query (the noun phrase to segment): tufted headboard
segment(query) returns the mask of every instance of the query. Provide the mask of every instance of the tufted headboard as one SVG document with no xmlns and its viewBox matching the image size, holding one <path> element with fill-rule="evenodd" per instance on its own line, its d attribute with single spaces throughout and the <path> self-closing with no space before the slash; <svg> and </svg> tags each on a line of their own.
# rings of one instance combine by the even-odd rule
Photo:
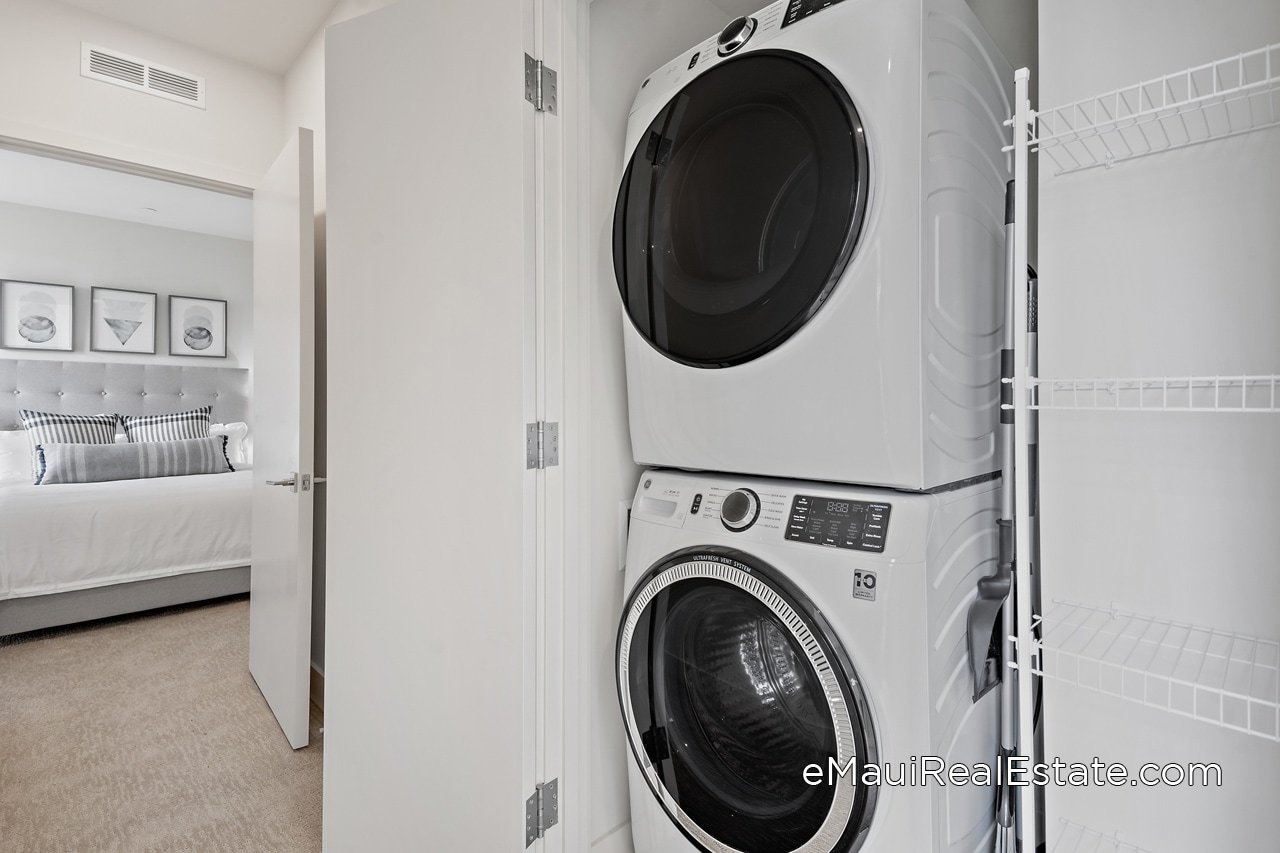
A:
<svg viewBox="0 0 1280 853">
<path fill-rule="evenodd" d="M 161 414 L 213 404 L 212 419 L 216 422 L 248 421 L 250 382 L 248 369 L 160 364 L 114 363 L 0 359 L 0 430 L 21 429 L 18 409 L 77 414 L 119 413 L 124 414 Z"/>
</svg>

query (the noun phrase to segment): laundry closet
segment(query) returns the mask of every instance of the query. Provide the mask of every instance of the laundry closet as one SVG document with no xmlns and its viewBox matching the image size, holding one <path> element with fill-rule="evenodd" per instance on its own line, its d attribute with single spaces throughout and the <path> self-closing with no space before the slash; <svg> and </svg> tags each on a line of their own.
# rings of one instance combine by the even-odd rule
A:
<svg viewBox="0 0 1280 853">
<path fill-rule="evenodd" d="M 707 672 L 723 684 L 734 678 L 716 651 L 752 623 L 750 603 L 678 591 L 657 571 L 731 584 L 712 554 L 689 553 L 687 563 L 664 556 L 700 545 L 729 548 L 735 560 L 764 559 L 756 580 L 772 568 L 818 599 L 855 682 L 866 692 L 815 716 L 853 720 L 831 736 L 869 764 L 913 752 L 995 763 L 999 696 L 990 691 L 976 704 L 964 627 L 972 589 L 996 564 L 996 490 L 986 479 L 999 468 L 995 443 L 1005 181 L 1009 175 L 997 116 L 1011 105 L 1011 86 L 993 68 L 1008 67 L 968 7 L 939 4 L 918 17 L 880 6 L 883 17 L 857 20 L 847 7 L 791 3 L 726 11 L 752 16 L 756 54 L 717 60 L 716 25 L 700 40 L 677 32 L 661 46 L 616 35 L 642 29 L 653 8 L 601 0 L 592 5 L 593 108 L 600 114 L 604 85 L 616 90 L 612 134 L 592 133 L 595 268 L 606 316 L 621 289 L 621 335 L 600 340 L 625 351 L 626 371 L 610 350 L 616 383 L 624 377 L 630 404 L 593 433 L 654 465 L 722 472 L 714 475 L 620 475 L 610 485 L 620 502 L 635 494 L 623 584 L 593 577 L 595 607 L 626 599 L 616 654 L 604 655 L 609 622 L 594 627 L 602 641 L 593 662 L 594 700 L 607 709 L 620 690 L 624 720 L 600 711 L 596 743 L 630 739 L 630 754 L 600 751 L 591 793 L 594 849 L 681 850 L 722 843 L 736 849 L 801 847 L 811 835 L 838 849 L 966 849 L 994 839 L 992 800 L 970 790 L 931 804 L 882 790 L 880 801 L 814 802 L 782 767 L 759 774 L 760 757 L 713 718 L 798 755 L 814 745 L 742 704 L 717 705 L 688 673 Z M 756 118 L 751 111 L 773 109 L 762 90 L 807 91 L 785 59 L 767 70 L 774 48 L 813 56 L 850 92 L 852 130 L 841 137 L 815 95 L 796 95 L 782 110 L 805 110 L 811 138 L 853 141 L 795 155 L 786 122 Z M 1034 18 L 1006 14 L 997 27 L 1024 64 L 1034 57 Z M 773 804 L 734 801 L 733 782 L 712 780 L 721 761 L 773 793 Z M 659 671 L 643 672 L 645 659 L 683 660 L 686 674 L 653 689 Z M 708 732 L 708 750 L 647 746 L 654 737 L 693 743 L 682 727 Z M 643 53 L 639 83 L 618 78 L 615 61 Z M 682 4 L 658 20 L 669 21 L 727 10 Z M 921 689 L 912 699 L 884 689 L 889 672 Z M 826 182 L 815 196 L 805 197 L 806 171 L 815 161 Z M 951 818 L 895 827 L 898 817 L 934 810 Z M 922 79 L 933 74 L 957 86 L 932 86 L 933 100 L 921 105 Z M 922 55 L 883 44 L 899 36 L 925 44 Z M 822 211 L 810 221 L 785 222 L 794 207 Z M 691 631 L 734 611 L 745 621 Z M 653 155 L 654 139 L 674 152 L 667 163 Z M 753 311 L 752 296 L 772 292 L 766 308 Z M 928 635 L 937 653 L 911 651 Z M 910 565 L 919 562 L 921 586 L 913 590 Z M 648 688 L 678 697 L 652 703 Z M 609 161 L 604 141 L 623 155 Z M 902 187 L 924 187 L 921 201 Z M 790 839 L 769 834 L 786 824 Z"/>
<path fill-rule="evenodd" d="M 1013 175 L 1014 68 L 1029 67 L 1032 104 L 1061 102 L 1280 40 L 1274 10 L 1239 0 L 1240 13 L 1201 28 L 1191 3 L 1168 14 L 1164 29 L 1096 2 L 1037 14 L 1033 2 L 937 0 L 911 7 L 867 1 L 622 0 L 509 2 L 487 12 L 410 0 L 329 31 L 329 446 L 361 448 L 331 459 L 329 572 L 325 831 L 335 850 L 359 843 L 401 848 L 676 853 L 692 850 L 1010 851 L 1014 830 L 994 787 L 870 789 L 851 780 L 805 786 L 795 755 L 870 766 L 933 753 L 957 764 L 993 764 L 1010 737 L 1012 638 L 973 614 L 980 581 L 1001 579 L 1001 380 L 1009 325 L 1006 183 Z M 1043 376 L 1275 371 L 1275 202 L 1275 128 L 1238 139 L 1239 159 L 1203 148 L 1080 176 L 1052 174 L 1044 156 L 1031 162 L 1023 257 L 1039 270 Z M 1189 414 L 1042 412 L 1040 437 L 1041 617 L 1065 602 L 1112 619 L 1133 609 L 1258 640 L 1280 636 L 1267 518 L 1280 503 L 1270 471 L 1279 448 L 1265 413 L 1217 429 Z M 1240 774 L 1219 789 L 1046 790 L 1035 819 L 1051 850 L 1181 853 L 1274 831 L 1275 734 L 1208 727 L 1201 712 L 1177 715 L 1047 672 L 1052 651 L 1038 621 L 1021 648 L 1046 646 L 1020 687 L 1048 757 L 1220 761 Z M 1260 727 L 1277 708 L 1274 682 L 1254 697 Z M 1204 283 L 1228 271 L 1230 301 Z M 1210 801 L 1231 829 L 1195 813 Z M 402 440 L 383 440 L 385 423 L 405 424 Z M 776 103 L 750 97 L 752 89 L 787 92 Z M 521 102 L 507 98 L 512 76 L 525 83 Z M 752 182 L 776 187 L 762 207 Z M 1194 546 L 1172 532 L 1204 528 Z M 445 81 L 423 57 L 458 72 Z"/>
</svg>

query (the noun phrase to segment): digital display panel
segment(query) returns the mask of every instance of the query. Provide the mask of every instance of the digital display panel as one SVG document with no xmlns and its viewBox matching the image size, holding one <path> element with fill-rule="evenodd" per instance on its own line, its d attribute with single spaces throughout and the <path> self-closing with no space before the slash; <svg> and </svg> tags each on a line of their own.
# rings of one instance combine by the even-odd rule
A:
<svg viewBox="0 0 1280 853">
<path fill-rule="evenodd" d="M 842 1 L 843 0 L 790 0 L 784 19 L 781 26 L 784 28 L 793 24 Z"/>
<path fill-rule="evenodd" d="M 880 553 L 884 551 L 891 505 L 886 503 L 841 500 L 807 495 L 796 495 L 792 502 L 785 539 L 832 547 Z"/>
</svg>

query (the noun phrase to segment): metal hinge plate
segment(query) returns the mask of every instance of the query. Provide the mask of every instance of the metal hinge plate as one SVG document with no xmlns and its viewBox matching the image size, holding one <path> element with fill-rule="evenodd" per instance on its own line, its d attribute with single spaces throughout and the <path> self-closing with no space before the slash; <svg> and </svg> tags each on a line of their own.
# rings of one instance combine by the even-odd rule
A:
<svg viewBox="0 0 1280 853">
<path fill-rule="evenodd" d="M 527 53 L 524 58 L 525 97 L 538 111 L 553 114 L 557 113 L 557 73 L 540 60 L 536 60 Z"/>
<path fill-rule="evenodd" d="M 538 422 L 526 424 L 526 469 L 542 469 L 559 465 L 559 424 L 554 422 Z"/>
<path fill-rule="evenodd" d="M 558 823 L 558 779 L 554 779 L 549 782 L 536 785 L 535 792 L 526 800 L 526 848 L 530 846 L 535 840 L 544 836 L 549 829 Z"/>
</svg>

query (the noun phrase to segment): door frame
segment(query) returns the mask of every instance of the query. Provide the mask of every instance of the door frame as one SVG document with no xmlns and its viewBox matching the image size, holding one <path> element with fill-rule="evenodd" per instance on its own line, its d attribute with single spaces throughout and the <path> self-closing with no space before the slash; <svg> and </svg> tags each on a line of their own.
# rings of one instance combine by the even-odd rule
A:
<svg viewBox="0 0 1280 853">
<path fill-rule="evenodd" d="M 68 148 L 21 137 L 0 135 L 0 149 L 35 155 L 126 174 L 153 179 L 242 198 L 251 198 L 255 187 L 225 182 L 205 177 L 198 174 L 171 170 L 136 161 L 123 160 L 84 150 Z"/>
<path fill-rule="evenodd" d="M 557 114 L 536 113 L 535 129 L 535 243 L 540 253 L 536 265 L 536 420 L 561 424 L 560 463 L 537 478 L 538 535 L 533 646 L 535 679 L 534 702 L 534 782 L 559 779 L 560 831 L 551 830 L 535 847 L 549 853 L 589 849 L 589 709 L 585 702 L 588 685 L 581 673 L 583 659 L 585 556 L 589 554 L 587 476 L 589 465 L 586 395 L 589 383 L 589 313 L 583 300 L 589 295 L 583 276 L 589 260 L 589 243 L 582 228 L 588 189 L 583 163 L 587 150 L 587 0 L 536 0 L 530 53 L 558 73 Z"/>
<path fill-rule="evenodd" d="M 590 99 L 589 70 L 590 0 L 544 0 L 550 9 L 558 7 L 561 42 L 555 58 L 560 76 L 561 169 L 559 178 L 564 214 L 562 239 L 563 321 L 563 440 L 561 448 L 564 481 L 563 552 L 559 622 L 563 625 L 563 701 L 561 739 L 566 784 L 561 787 L 561 805 L 566 817 L 563 850 L 588 851 L 591 843 L 592 769 L 591 732 L 592 721 L 591 656 L 589 641 L 592 525 L 590 482 L 592 451 L 590 444 L 591 320 L 594 291 L 591 280 L 593 231 L 588 216 L 590 209 Z"/>
</svg>

